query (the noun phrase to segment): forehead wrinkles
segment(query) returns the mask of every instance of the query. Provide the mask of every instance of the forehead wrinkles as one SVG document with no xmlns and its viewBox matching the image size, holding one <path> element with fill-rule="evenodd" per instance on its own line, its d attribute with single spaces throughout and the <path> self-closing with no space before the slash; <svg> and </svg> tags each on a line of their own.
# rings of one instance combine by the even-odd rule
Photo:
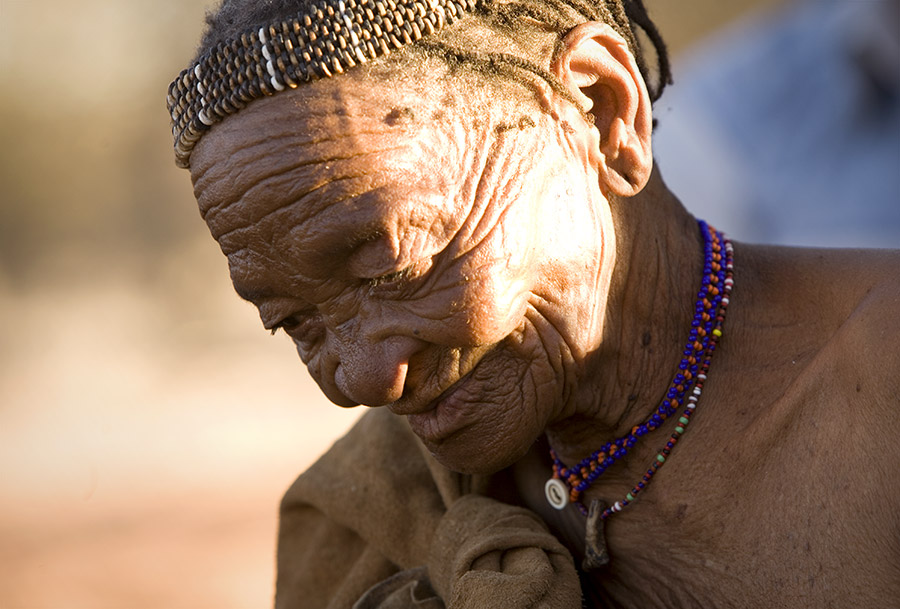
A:
<svg viewBox="0 0 900 609">
<path fill-rule="evenodd" d="M 405 147 L 394 134 L 385 134 L 383 130 L 366 131 L 343 129 L 307 131 L 297 125 L 295 132 L 255 135 L 230 148 L 223 158 L 199 173 L 195 186 L 202 214 L 216 239 L 247 226 L 261 221 L 271 214 L 281 211 L 291 211 L 303 218 L 317 213 L 325 206 L 376 188 L 383 180 L 378 171 L 380 167 L 392 165 L 391 160 L 403 155 Z"/>
<path fill-rule="evenodd" d="M 194 166 L 195 189 L 204 219 L 226 253 L 241 248 L 249 228 L 258 224 L 288 222 L 295 227 L 336 206 L 383 187 L 393 185 L 392 200 L 415 197 L 414 184 L 450 196 L 466 167 L 459 148 L 469 142 L 459 141 L 458 117 L 435 105 L 435 99 L 419 101 L 411 107 L 395 104 L 383 91 L 370 95 L 367 89 L 365 101 L 339 92 L 327 98 L 315 95 L 275 104 L 279 97 L 261 100 L 253 113 L 250 108 L 216 126 L 197 147 Z M 404 101 L 404 95 L 393 95 L 394 100 Z"/>
<path fill-rule="evenodd" d="M 455 89 L 438 87 L 406 105 L 411 94 L 377 82 L 374 87 L 338 90 L 324 96 L 314 88 L 294 90 L 312 92 L 292 98 L 288 93 L 259 101 L 215 127 L 199 144 L 193 159 L 195 186 L 202 214 L 226 255 L 248 247 L 270 249 L 279 245 L 305 249 L 312 241 L 296 237 L 327 224 L 327 218 L 338 209 L 357 210 L 356 203 L 365 202 L 367 192 L 375 196 L 368 200 L 411 210 L 417 197 L 434 197 L 433 204 L 469 206 L 484 195 L 486 165 L 498 151 L 492 126 L 497 108 L 482 105 L 481 95 L 470 96 Z M 371 233 L 378 233 L 378 222 L 390 222 L 390 214 L 371 224 Z M 427 235 L 438 227 L 420 226 Z"/>
<path fill-rule="evenodd" d="M 347 84 L 327 95 L 312 87 L 309 94 L 263 99 L 213 128 L 197 146 L 192 167 L 196 193 L 203 216 L 216 239 L 290 207 L 300 220 L 317 213 L 323 207 L 392 182 L 399 185 L 421 183 L 428 174 L 442 174 L 443 185 L 457 180 L 464 169 L 459 148 L 467 143 L 457 139 L 461 111 L 437 94 L 420 96 L 421 91 L 401 91 L 385 84 L 345 91 Z M 305 86 L 290 93 L 306 91 Z"/>
</svg>

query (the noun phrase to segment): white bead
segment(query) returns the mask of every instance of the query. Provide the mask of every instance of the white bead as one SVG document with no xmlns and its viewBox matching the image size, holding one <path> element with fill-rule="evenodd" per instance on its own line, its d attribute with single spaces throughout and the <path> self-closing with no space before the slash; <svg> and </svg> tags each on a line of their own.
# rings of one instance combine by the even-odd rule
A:
<svg viewBox="0 0 900 609">
<path fill-rule="evenodd" d="M 707 376 L 704 374 L 700 373 L 699 375 L 698 373 L 698 379 L 703 381 L 707 380 Z"/>
<path fill-rule="evenodd" d="M 206 92 L 206 90 L 201 81 L 201 77 L 200 64 L 194 66 L 193 74 L 194 74 L 196 80 L 195 84 L 198 91 L 201 97 L 201 101 Z"/>
<path fill-rule="evenodd" d="M 699 400 L 698 399 L 697 397 L 692 395 L 693 396 L 689 396 L 688 399 L 689 403 L 695 403 Z"/>
<path fill-rule="evenodd" d="M 700 396 L 701 394 L 701 390 L 699 387 L 695 387 L 693 390 L 693 394 L 696 396 Z"/>
<path fill-rule="evenodd" d="M 690 403 L 685 407 L 689 410 L 694 410 L 696 407 L 696 403 Z"/>
<path fill-rule="evenodd" d="M 265 28 L 261 27 L 258 32 L 259 38 L 262 44 L 266 45 L 268 41 L 265 32 Z"/>
<path fill-rule="evenodd" d="M 621 504 L 618 500 L 613 507 L 613 509 L 615 512 L 619 512 L 623 509 Z"/>
<path fill-rule="evenodd" d="M 262 49 L 262 53 L 264 57 L 270 64 L 271 62 L 271 55 L 267 47 L 268 46 L 263 46 Z"/>
<path fill-rule="evenodd" d="M 569 504 L 569 490 L 565 484 L 560 480 L 555 478 L 550 478 L 545 485 L 545 493 L 548 503 L 554 508 L 558 510 L 564 509 Z"/>
</svg>

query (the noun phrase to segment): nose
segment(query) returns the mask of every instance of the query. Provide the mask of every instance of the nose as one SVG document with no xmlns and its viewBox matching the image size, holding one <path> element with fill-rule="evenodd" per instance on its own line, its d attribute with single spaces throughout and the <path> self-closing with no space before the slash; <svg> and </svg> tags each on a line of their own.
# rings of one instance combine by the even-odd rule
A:
<svg viewBox="0 0 900 609">
<path fill-rule="evenodd" d="M 392 336 L 376 341 L 355 341 L 341 345 L 339 356 L 340 360 L 334 372 L 334 380 L 340 392 L 357 403 L 371 406 L 382 406 L 398 400 L 403 394 L 410 358 L 423 347 L 422 341 L 402 336 Z"/>
</svg>

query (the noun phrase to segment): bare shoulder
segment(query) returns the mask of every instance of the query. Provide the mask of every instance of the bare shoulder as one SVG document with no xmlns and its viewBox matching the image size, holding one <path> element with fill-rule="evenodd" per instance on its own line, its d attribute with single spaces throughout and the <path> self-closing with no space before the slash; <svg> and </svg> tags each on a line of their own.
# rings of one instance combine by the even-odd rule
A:
<svg viewBox="0 0 900 609">
<path fill-rule="evenodd" d="M 900 389 L 900 250 L 877 250 L 823 249 L 738 245 L 735 254 L 736 269 L 734 302 L 746 305 L 733 311 L 746 345 L 772 362 L 774 352 L 781 357 L 782 383 L 796 387 L 805 384 L 829 391 L 832 397 L 857 398 L 857 393 L 866 393 L 872 407 L 884 414 L 885 409 L 897 411 Z"/>
<path fill-rule="evenodd" d="M 848 304 L 852 305 L 845 321 L 829 346 L 835 351 L 834 357 L 840 359 L 859 371 L 858 377 L 867 381 L 867 385 L 845 386 L 846 393 L 859 395 L 864 392 L 869 396 L 872 407 L 886 415 L 895 415 L 900 409 L 900 252 L 893 251 L 845 252 L 844 257 L 850 258 L 848 265 L 851 276 L 841 278 L 847 285 L 853 297 Z"/>
<path fill-rule="evenodd" d="M 740 468 L 727 469 L 730 484 L 742 486 L 748 513 L 764 514 L 762 528 L 745 529 L 741 541 L 768 571 L 760 577 L 766 583 L 781 581 L 783 566 L 823 577 L 795 580 L 793 587 L 769 589 L 774 598 L 796 593 L 795 606 L 881 606 L 900 595 L 900 583 L 896 576 L 900 558 L 897 505 L 900 495 L 900 482 L 891 469 L 900 455 L 895 428 L 889 424 L 900 411 L 900 252 L 766 247 L 735 244 L 735 284 L 729 309 L 718 372 L 727 372 L 716 403 L 731 416 L 721 426 L 741 441 Z M 772 504 L 778 506 L 778 518 L 768 518 Z M 743 526 L 735 520 L 734 531 Z"/>
<path fill-rule="evenodd" d="M 857 271 L 856 285 L 860 292 L 859 302 L 854 310 L 853 318 L 859 325 L 861 330 L 868 330 L 867 335 L 871 334 L 870 338 L 879 343 L 889 341 L 890 351 L 895 360 L 900 360 L 900 350 L 896 339 L 900 338 L 900 272 L 900 251 L 886 251 L 861 252 L 860 260 L 863 264 Z"/>
<path fill-rule="evenodd" d="M 796 250 L 803 253 L 798 258 L 799 269 L 821 285 L 821 293 L 828 299 L 821 304 L 826 313 L 832 312 L 844 318 L 840 331 L 835 334 L 835 339 L 840 339 L 844 347 L 850 349 L 849 355 L 876 356 L 881 362 L 891 361 L 895 370 L 900 362 L 900 279 L 900 250 Z"/>
<path fill-rule="evenodd" d="M 747 295 L 759 304 L 777 311 L 786 306 L 801 316 L 814 316 L 821 321 L 832 321 L 842 324 L 850 319 L 861 324 L 878 323 L 885 332 L 900 330 L 900 256 L 900 250 L 826 249 L 746 245 L 739 252 L 746 255 L 747 282 L 750 286 Z"/>
</svg>

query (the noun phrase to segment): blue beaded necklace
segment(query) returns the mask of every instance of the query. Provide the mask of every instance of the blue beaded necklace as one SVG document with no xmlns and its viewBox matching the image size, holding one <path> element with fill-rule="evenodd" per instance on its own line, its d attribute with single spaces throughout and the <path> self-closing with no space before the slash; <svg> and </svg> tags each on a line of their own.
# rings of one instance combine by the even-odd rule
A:
<svg viewBox="0 0 900 609">
<path fill-rule="evenodd" d="M 666 443 L 641 479 L 624 498 L 601 512 L 598 517 L 603 520 L 632 503 L 666 461 L 678 440 L 686 429 L 694 412 L 706 380 L 712 355 L 721 336 L 725 313 L 730 301 L 730 294 L 733 284 L 733 250 L 731 242 L 701 219 L 698 223 L 704 242 L 704 263 L 702 284 L 698 293 L 691 328 L 678 369 L 663 400 L 645 422 L 632 428 L 627 435 L 609 442 L 571 468 L 566 466 L 552 449 L 553 476 L 544 487 L 548 501 L 555 509 L 564 509 L 570 502 L 575 503 L 586 517 L 588 512 L 581 500 L 584 493 L 611 466 L 624 457 L 640 438 L 660 427 L 663 422 L 683 408 L 678 424 Z"/>
</svg>

